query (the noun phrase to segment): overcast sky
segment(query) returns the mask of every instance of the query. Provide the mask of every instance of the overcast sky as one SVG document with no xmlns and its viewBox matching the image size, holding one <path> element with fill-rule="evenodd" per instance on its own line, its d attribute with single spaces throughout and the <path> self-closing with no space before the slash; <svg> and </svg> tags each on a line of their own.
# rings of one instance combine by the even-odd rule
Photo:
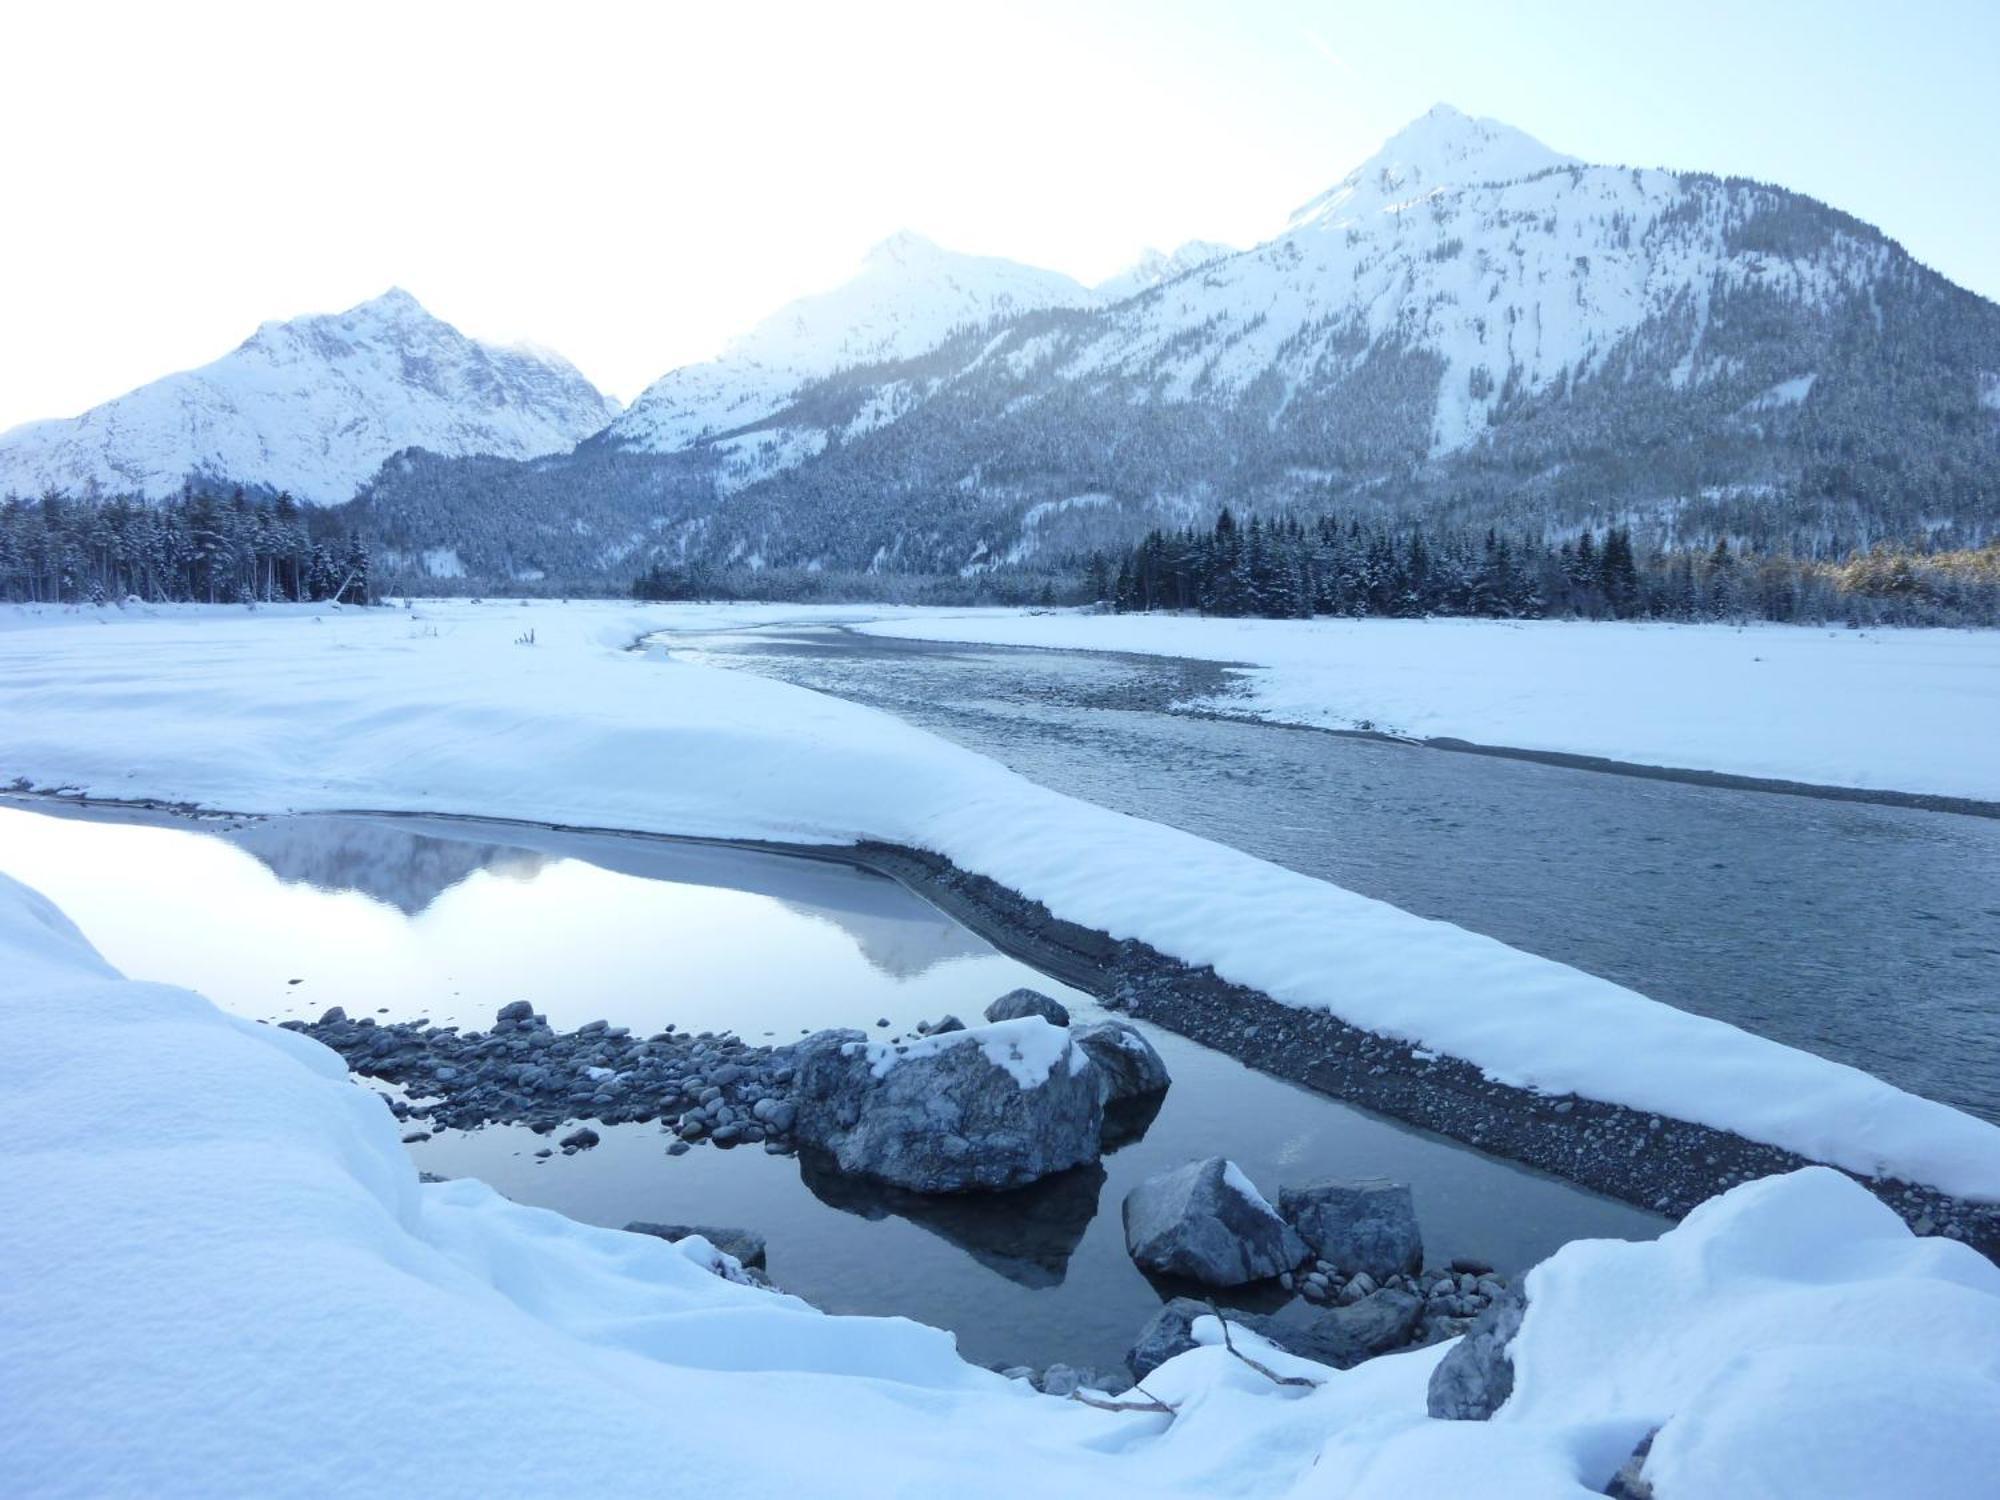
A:
<svg viewBox="0 0 2000 1500">
<path fill-rule="evenodd" d="M 1455 0 L 1437 4 L 1010 0 L 1005 4 L 446 4 L 207 5 L 20 5 L 0 23 L 0 425 L 73 413 L 151 378 L 222 355 L 266 319 L 342 308 L 399 284 L 471 335 L 552 345 L 623 399 L 798 294 L 838 282 L 873 241 L 910 226 L 955 249 L 1011 256 L 1097 281 L 1149 246 L 1201 236 L 1250 245 L 1435 101 L 1501 119 L 1585 160 L 1734 172 L 1799 188 L 1879 225 L 1925 262 L 1988 296 L 2000 296 L 2000 3 L 1767 0 L 1762 4 Z"/>
</svg>

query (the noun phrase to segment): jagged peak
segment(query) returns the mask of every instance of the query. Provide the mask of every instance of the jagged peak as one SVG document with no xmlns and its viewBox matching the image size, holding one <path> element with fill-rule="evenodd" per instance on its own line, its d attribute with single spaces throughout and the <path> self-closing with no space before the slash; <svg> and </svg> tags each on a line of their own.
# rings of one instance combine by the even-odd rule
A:
<svg viewBox="0 0 2000 1500">
<path fill-rule="evenodd" d="M 1471 116 L 1441 102 L 1391 136 L 1381 147 L 1333 187 L 1295 211 L 1291 220 L 1293 228 L 1315 222 L 1343 224 L 1369 212 L 1414 201 L 1442 189 L 1516 180 L 1557 167 L 1578 164 L 1576 159 L 1553 150 L 1517 128 L 1497 120 Z"/>
</svg>

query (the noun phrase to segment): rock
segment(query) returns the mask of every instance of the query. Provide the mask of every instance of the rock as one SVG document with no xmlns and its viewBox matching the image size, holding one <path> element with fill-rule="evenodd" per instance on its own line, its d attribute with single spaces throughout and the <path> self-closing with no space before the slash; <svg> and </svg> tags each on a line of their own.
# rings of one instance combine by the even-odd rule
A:
<svg viewBox="0 0 2000 1500">
<path fill-rule="evenodd" d="M 744 1267 L 766 1268 L 767 1245 L 763 1235 L 749 1229 L 700 1225 L 677 1225 L 635 1221 L 624 1226 L 626 1232 L 645 1234 L 673 1242 L 697 1234 L 717 1249 L 736 1258 Z"/>
<path fill-rule="evenodd" d="M 1098 1068 L 1101 1080 L 1100 1091 L 1107 1106 L 1166 1092 L 1171 1080 L 1162 1058 L 1135 1026 L 1123 1021 L 1113 1020 L 1072 1028 L 1072 1037 Z"/>
<path fill-rule="evenodd" d="M 1307 1246 L 1233 1163 L 1214 1156 L 1150 1178 L 1127 1195 L 1122 1208 L 1127 1250 L 1142 1268 L 1161 1274 L 1183 1276 L 1211 1286 L 1226 1287 L 1271 1278 L 1307 1259 Z"/>
<path fill-rule="evenodd" d="M 1646 1460 L 1659 1430 L 1655 1429 L 1641 1439 L 1630 1456 L 1613 1477 L 1605 1492 L 1609 1500 L 1654 1500 L 1655 1490 L 1651 1481 L 1644 1472 Z"/>
<path fill-rule="evenodd" d="M 1328 1180 L 1302 1187 L 1280 1189 L 1279 1210 L 1319 1258 L 1332 1264 L 1341 1274 L 1367 1273 L 1379 1280 L 1398 1274 L 1414 1274 L 1422 1268 L 1422 1242 L 1409 1187 L 1379 1177 L 1347 1180 Z"/>
<path fill-rule="evenodd" d="M 1494 1268 L 1490 1263 L 1476 1257 L 1466 1256 L 1455 1256 L 1447 1264 L 1453 1273 L 1468 1274 L 1476 1278 L 1492 1275 Z"/>
<path fill-rule="evenodd" d="M 986 1007 L 984 1014 L 989 1023 L 1020 1019 L 1031 1015 L 1039 1016 L 1056 1026 L 1066 1027 L 1071 1023 L 1067 1008 L 1054 999 L 1027 988 L 1018 988 L 1000 997 Z"/>
<path fill-rule="evenodd" d="M 1197 1346 L 1191 1332 L 1194 1321 L 1200 1317 L 1212 1315 L 1212 1309 L 1205 1303 L 1192 1298 L 1177 1297 L 1164 1304 L 1143 1327 L 1135 1343 L 1126 1355 L 1127 1366 L 1136 1380 L 1144 1381 L 1160 1364 Z"/>
<path fill-rule="evenodd" d="M 1066 1364 L 1058 1363 L 1049 1366 L 1043 1371 L 1038 1386 L 1044 1394 L 1065 1398 L 1084 1386 L 1086 1380 L 1086 1373 Z"/>
<path fill-rule="evenodd" d="M 321 1026 L 329 1026 L 345 1022 L 349 1019 L 343 1007 L 336 1005 L 324 1011 L 317 1024 Z"/>
<path fill-rule="evenodd" d="M 1422 1299 L 1406 1291 L 1382 1288 L 1345 1307 L 1323 1308 L 1296 1301 L 1269 1315 L 1244 1315 L 1235 1320 L 1289 1352 L 1342 1370 L 1409 1343 L 1425 1308 Z"/>
<path fill-rule="evenodd" d="M 1524 1294 L 1510 1288 L 1480 1314 L 1459 1342 L 1433 1370 L 1428 1387 L 1427 1410 L 1432 1418 L 1458 1420 L 1484 1420 L 1491 1417 L 1511 1395 L 1514 1371 L 1507 1349 L 1519 1330 L 1526 1307 Z"/>
<path fill-rule="evenodd" d="M 562 1138 L 558 1143 L 562 1148 L 579 1150 L 591 1148 L 598 1144 L 600 1140 L 598 1132 L 586 1125 Z"/>
<path fill-rule="evenodd" d="M 830 1154 L 841 1171 L 862 1174 L 920 1192 L 939 1193 L 1014 1188 L 1099 1158 L 1103 1111 L 1096 1068 L 1066 1034 L 1036 1015 L 893 1047 L 871 1043 L 858 1030 L 820 1032 L 799 1043 L 794 1051 L 795 1137 Z"/>
<path fill-rule="evenodd" d="M 500 1008 L 496 1013 L 496 1022 L 513 1023 L 529 1020 L 533 1014 L 533 1006 L 524 1000 L 510 1003 Z"/>
</svg>

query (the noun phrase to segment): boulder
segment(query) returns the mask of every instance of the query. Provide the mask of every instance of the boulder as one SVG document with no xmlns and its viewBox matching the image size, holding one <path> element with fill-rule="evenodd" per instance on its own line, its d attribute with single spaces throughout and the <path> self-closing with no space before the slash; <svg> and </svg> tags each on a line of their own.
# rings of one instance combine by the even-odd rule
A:
<svg viewBox="0 0 2000 1500">
<path fill-rule="evenodd" d="M 1031 1016 L 893 1045 L 851 1030 L 821 1032 L 800 1042 L 794 1050 L 795 1138 L 828 1153 L 840 1171 L 869 1176 L 922 1193 L 1012 1189 L 1099 1158 L 1103 1111 L 1096 1068 L 1064 1029 Z"/>
<path fill-rule="evenodd" d="M 1214 1314 L 1207 1303 L 1191 1298 L 1177 1297 L 1165 1303 L 1143 1327 L 1136 1341 L 1126 1355 L 1126 1363 L 1135 1380 L 1143 1381 L 1161 1364 L 1198 1346 L 1192 1335 L 1191 1329 L 1196 1319 Z"/>
<path fill-rule="evenodd" d="M 626 1232 L 646 1234 L 672 1242 L 697 1234 L 718 1250 L 732 1256 L 744 1267 L 762 1268 L 766 1266 L 767 1242 L 762 1234 L 747 1229 L 715 1226 L 664 1224 L 636 1221 L 624 1226 Z"/>
<path fill-rule="evenodd" d="M 1185 1277 L 1209 1286 L 1228 1287 L 1271 1278 L 1296 1267 L 1308 1254 L 1306 1245 L 1233 1163 L 1216 1156 L 1149 1178 L 1127 1195 L 1122 1208 L 1128 1253 L 1144 1269 L 1161 1274 Z"/>
<path fill-rule="evenodd" d="M 1282 1188 L 1279 1197 L 1279 1213 L 1295 1228 L 1317 1258 L 1332 1265 L 1343 1277 L 1366 1273 L 1378 1281 L 1421 1271 L 1423 1256 L 1422 1240 L 1409 1187 L 1380 1177 L 1343 1180 L 1328 1180 L 1298 1188 Z"/>
<path fill-rule="evenodd" d="M 1100 1078 L 1100 1091 L 1107 1106 L 1158 1095 L 1167 1091 L 1171 1080 L 1162 1058 L 1136 1027 L 1124 1021 L 1112 1020 L 1072 1028 L 1072 1037 L 1096 1065 Z"/>
<path fill-rule="evenodd" d="M 1423 1299 L 1405 1291 L 1382 1288 L 1347 1306 L 1325 1307 L 1297 1300 L 1268 1315 L 1242 1315 L 1236 1321 L 1290 1353 L 1343 1370 L 1409 1343 L 1424 1311 Z"/>
<path fill-rule="evenodd" d="M 1038 1016 L 1056 1026 L 1066 1027 L 1071 1023 L 1067 1008 L 1054 999 L 1027 988 L 1018 988 L 1000 997 L 987 1006 L 984 1015 L 989 1023 L 1020 1019 L 1029 1016 Z"/>
<path fill-rule="evenodd" d="M 1433 1370 L 1428 1386 L 1427 1409 L 1432 1418 L 1455 1420 L 1484 1420 L 1490 1418 L 1512 1394 L 1513 1370 L 1508 1348 L 1519 1331 L 1526 1308 L 1525 1296 L 1516 1288 L 1509 1288 L 1480 1314 L 1455 1347 L 1450 1350 Z"/>
</svg>

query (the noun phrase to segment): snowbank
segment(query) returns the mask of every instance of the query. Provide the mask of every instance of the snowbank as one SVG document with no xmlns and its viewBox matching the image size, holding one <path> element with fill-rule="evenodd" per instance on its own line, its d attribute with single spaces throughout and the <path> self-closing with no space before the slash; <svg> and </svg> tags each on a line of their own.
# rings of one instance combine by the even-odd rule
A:
<svg viewBox="0 0 2000 1500">
<path fill-rule="evenodd" d="M 1969 1198 L 2000 1201 L 2000 1129 L 1846 1067 L 1662 1005 L 1608 982 L 1170 829 L 1057 795 L 977 755 L 875 711 L 747 674 L 708 669 L 622 649 L 638 635 L 691 617 L 670 607 L 450 605 L 414 611 L 42 613 L 0 632 L 0 775 L 112 797 L 158 797 L 244 811 L 364 809 L 459 813 L 700 835 L 843 843 L 872 836 L 937 851 L 1087 926 L 1135 939 L 1294 1005 L 1328 1009 L 1352 1024 L 1467 1060 L 1513 1086 L 1580 1095 L 1704 1123 L 1865 1174 L 1899 1176 Z"/>
<path fill-rule="evenodd" d="M 1463 739 L 1486 745 L 1590 755 L 1634 763 L 1850 787 L 2000 801 L 2000 632 L 1967 630 L 1834 630 L 1799 627 L 1453 620 L 1276 621 L 975 611 L 932 612 L 854 624 L 866 633 L 939 641 L 1103 650 L 1245 664 L 1248 696 L 1229 707 L 1280 722 Z"/>
<path fill-rule="evenodd" d="M 1662 1500 L 1714 1494 L 1713 1474 L 1733 1474 L 1729 1494 L 1883 1494 L 1915 1475 L 1946 1493 L 1974 1493 L 2000 1459 L 2000 1273 L 1955 1242 L 1917 1240 L 1858 1186 L 1822 1170 L 1756 1184 L 1709 1205 L 1653 1246 L 1576 1243 L 1534 1273 L 1520 1341 L 1521 1398 L 1492 1424 L 1436 1423 L 1424 1417 L 1425 1381 L 1442 1348 L 1399 1355 L 1338 1375 L 1264 1349 L 1265 1362 L 1324 1380 L 1316 1390 L 1280 1389 L 1214 1347 L 1166 1364 L 1147 1382 L 1178 1414 L 1111 1414 L 1035 1394 L 956 1359 L 949 1335 L 899 1319 L 840 1318 L 712 1274 L 712 1249 L 590 1227 L 506 1202 L 477 1182 L 419 1185 L 388 1111 L 317 1042 L 228 1016 L 191 992 L 120 979 L 46 900 L 0 876 L 0 1125 L 11 1148 L 0 1160 L 0 1410 L 0 1493 L 41 1496 L 696 1494 L 707 1496 L 1377 1496 L 1477 1492 L 1502 1499 L 1588 1493 L 1639 1432 L 1657 1425 Z M 1791 1488 L 1792 1463 L 1811 1458 L 1820 1488 Z"/>
<path fill-rule="evenodd" d="M 1078 1073 L 1089 1061 L 1081 1048 L 1072 1046 L 1068 1029 L 1056 1026 L 1039 1016 L 1030 1016 L 893 1043 L 877 1041 L 867 1044 L 871 1075 L 879 1079 L 904 1062 L 927 1058 L 962 1044 L 977 1044 L 991 1065 L 1008 1073 L 1023 1090 L 1035 1089 L 1046 1081 L 1058 1063 L 1066 1062 L 1068 1074 Z"/>
</svg>

